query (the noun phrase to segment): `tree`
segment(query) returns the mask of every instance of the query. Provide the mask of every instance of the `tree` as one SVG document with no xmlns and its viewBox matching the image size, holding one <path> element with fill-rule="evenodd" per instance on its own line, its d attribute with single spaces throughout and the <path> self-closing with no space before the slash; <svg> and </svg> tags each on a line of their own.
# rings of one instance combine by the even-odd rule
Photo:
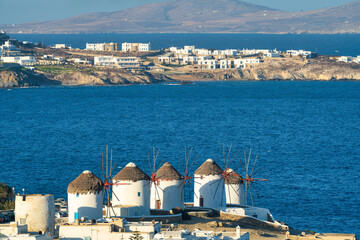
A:
<svg viewBox="0 0 360 240">
<path fill-rule="evenodd" d="M 13 199 L 14 197 L 14 193 L 11 187 L 4 183 L 0 183 L 0 210 L 5 210 L 14 209 L 15 205 L 15 203 Z"/>
<path fill-rule="evenodd" d="M 128 238 L 131 240 L 143 240 L 144 237 L 139 234 L 139 231 L 134 231 L 134 234 Z"/>
</svg>

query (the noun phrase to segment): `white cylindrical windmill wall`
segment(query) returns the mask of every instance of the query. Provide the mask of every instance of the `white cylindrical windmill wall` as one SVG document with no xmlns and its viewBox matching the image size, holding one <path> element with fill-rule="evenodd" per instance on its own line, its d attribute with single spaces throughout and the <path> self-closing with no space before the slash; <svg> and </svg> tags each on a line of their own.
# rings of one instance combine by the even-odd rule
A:
<svg viewBox="0 0 360 240">
<path fill-rule="evenodd" d="M 157 180 L 155 184 L 153 182 L 151 185 L 151 192 L 150 207 L 153 209 L 157 209 L 170 210 L 176 207 L 184 208 L 184 192 L 182 176 L 179 173 L 171 164 L 167 162 L 154 174 Z"/>
<path fill-rule="evenodd" d="M 112 200 L 113 206 L 125 205 L 126 206 L 140 206 L 140 211 L 138 214 L 139 216 L 146 215 L 150 215 L 150 179 L 148 175 L 147 175 L 133 163 L 128 163 L 118 174 L 113 177 L 113 189 Z"/>
<path fill-rule="evenodd" d="M 98 219 L 103 217 L 102 210 L 103 197 L 102 193 L 103 189 L 103 184 L 101 180 L 95 175 L 89 171 L 85 171 L 76 178 L 76 179 L 69 184 L 67 192 L 68 194 L 68 204 L 69 218 L 69 222 L 73 222 L 77 219 L 81 219 L 82 217 L 86 217 L 89 219 Z"/>
<path fill-rule="evenodd" d="M 36 194 L 31 195 L 17 195 L 15 199 L 15 221 L 21 224 L 28 224 L 28 232 L 48 232 L 54 235 L 55 223 L 55 207 L 54 196 L 50 194 L 46 195 Z"/>
<path fill-rule="evenodd" d="M 244 199 L 244 187 L 243 178 L 237 173 L 231 169 L 227 169 L 228 175 L 227 174 L 227 179 L 225 179 L 225 184 L 226 200 L 226 204 L 230 204 L 243 205 Z"/>
<path fill-rule="evenodd" d="M 194 178 L 195 176 L 194 183 L 194 206 L 199 207 L 205 207 L 209 208 L 218 209 L 226 206 L 225 189 L 224 179 L 222 177 L 222 170 L 212 159 L 208 159 L 195 171 Z"/>
</svg>

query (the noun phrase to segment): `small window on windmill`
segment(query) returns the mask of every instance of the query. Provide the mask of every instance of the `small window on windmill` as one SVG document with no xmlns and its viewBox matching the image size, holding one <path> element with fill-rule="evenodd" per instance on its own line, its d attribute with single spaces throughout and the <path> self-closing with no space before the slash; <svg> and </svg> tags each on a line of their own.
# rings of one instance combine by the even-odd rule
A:
<svg viewBox="0 0 360 240">
<path fill-rule="evenodd" d="M 24 194 L 22 197 L 22 201 L 26 201 L 26 196 Z"/>
<path fill-rule="evenodd" d="M 141 192 L 138 192 L 138 197 L 142 196 L 141 195 Z"/>
<path fill-rule="evenodd" d="M 26 219 L 24 218 L 20 218 L 20 225 L 26 225 Z"/>
</svg>

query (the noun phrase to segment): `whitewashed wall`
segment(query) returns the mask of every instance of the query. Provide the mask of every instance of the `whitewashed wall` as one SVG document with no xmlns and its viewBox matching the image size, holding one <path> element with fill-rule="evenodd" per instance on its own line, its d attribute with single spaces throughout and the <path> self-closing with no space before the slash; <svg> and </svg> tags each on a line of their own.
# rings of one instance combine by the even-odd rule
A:
<svg viewBox="0 0 360 240">
<path fill-rule="evenodd" d="M 48 232 L 52 234 L 54 233 L 55 223 L 55 204 L 53 195 L 47 195 L 36 194 L 32 195 L 17 195 L 15 199 L 15 221 L 20 222 L 21 219 L 25 219 L 26 223 L 28 226 L 28 231 L 33 232 L 40 232 L 38 231 Z"/>
<path fill-rule="evenodd" d="M 225 184 L 226 200 L 226 204 L 238 204 L 243 205 L 244 201 L 244 184 Z"/>
<path fill-rule="evenodd" d="M 169 210 L 176 207 L 184 208 L 184 197 L 183 186 L 182 188 L 183 181 L 181 180 L 159 180 L 158 187 L 155 187 L 154 183 L 153 185 L 152 183 L 151 189 L 151 193 L 150 208 L 154 209 L 158 209 L 157 204 L 157 200 L 161 200 L 160 201 L 161 204 L 160 209 Z"/>
<path fill-rule="evenodd" d="M 112 202 L 114 206 L 119 205 L 141 206 L 141 212 L 139 212 L 139 216 L 146 215 L 150 215 L 150 184 L 148 180 L 141 180 L 136 182 L 128 181 L 114 181 L 114 183 L 124 183 L 130 185 L 113 185 L 113 191 L 114 193 L 112 197 Z"/>
<path fill-rule="evenodd" d="M 203 207 L 213 208 L 214 209 L 218 209 L 226 206 L 225 187 L 224 181 L 221 177 L 221 175 L 202 176 L 195 174 L 194 191 L 194 206 L 199 207 L 200 205 L 200 200 L 201 196 L 204 200 L 204 204 Z M 219 187 L 217 189 L 218 183 Z"/>
<path fill-rule="evenodd" d="M 80 220 L 82 216 L 83 217 L 88 217 L 88 219 L 98 219 L 102 217 L 102 204 L 103 200 L 102 197 L 102 192 L 98 193 L 100 194 L 87 193 L 89 194 L 76 194 L 68 193 L 68 204 L 69 218 L 69 222 L 74 222 L 75 220 L 75 213 L 78 212 Z"/>
</svg>

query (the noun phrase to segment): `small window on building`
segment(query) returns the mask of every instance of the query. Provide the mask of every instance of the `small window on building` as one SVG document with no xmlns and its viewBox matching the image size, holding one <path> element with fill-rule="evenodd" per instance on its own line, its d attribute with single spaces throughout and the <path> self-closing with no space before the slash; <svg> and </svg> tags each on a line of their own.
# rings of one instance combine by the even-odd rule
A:
<svg viewBox="0 0 360 240">
<path fill-rule="evenodd" d="M 141 192 L 138 192 L 138 197 L 142 196 L 141 195 Z"/>
<path fill-rule="evenodd" d="M 76 194 L 76 197 L 79 197 L 79 194 Z"/>
</svg>

